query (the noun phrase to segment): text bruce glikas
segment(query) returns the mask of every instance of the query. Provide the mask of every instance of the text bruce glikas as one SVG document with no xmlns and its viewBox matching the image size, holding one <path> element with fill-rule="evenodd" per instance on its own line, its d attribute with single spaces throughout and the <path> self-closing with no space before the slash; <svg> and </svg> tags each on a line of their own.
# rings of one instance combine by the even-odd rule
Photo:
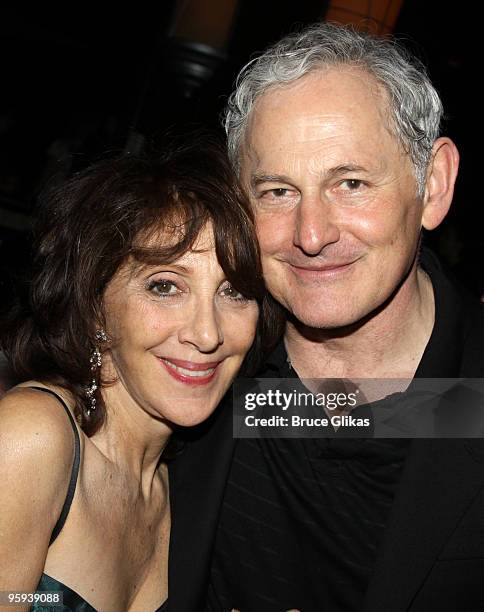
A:
<svg viewBox="0 0 484 612">
<path fill-rule="evenodd" d="M 287 411 L 290 407 L 297 408 L 312 406 L 320 407 L 329 411 L 350 409 L 356 406 L 358 390 L 350 393 L 337 392 L 327 393 L 305 393 L 294 390 L 289 393 L 270 389 L 264 392 L 254 393 L 245 393 L 245 410 L 251 411 L 257 408 L 268 407 L 279 408 L 283 411 Z M 251 427 L 326 427 L 330 424 L 334 427 L 346 426 L 369 427 L 369 419 L 355 418 L 350 415 L 334 415 L 328 418 L 323 415 L 319 417 L 304 417 L 294 414 L 290 416 L 274 415 L 263 417 L 257 417 L 253 415 L 248 415 L 244 418 L 245 426 Z"/>
</svg>

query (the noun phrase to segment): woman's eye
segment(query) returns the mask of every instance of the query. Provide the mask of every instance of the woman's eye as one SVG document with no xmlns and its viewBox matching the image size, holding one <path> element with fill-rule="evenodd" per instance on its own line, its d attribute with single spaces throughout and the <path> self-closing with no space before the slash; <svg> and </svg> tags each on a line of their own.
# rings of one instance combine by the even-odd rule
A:
<svg viewBox="0 0 484 612">
<path fill-rule="evenodd" d="M 175 283 L 167 280 L 152 280 L 149 284 L 149 290 L 156 295 L 165 297 L 174 295 L 178 294 L 179 290 Z"/>
<path fill-rule="evenodd" d="M 233 300 L 240 301 L 247 301 L 249 300 L 231 285 L 229 284 L 222 288 L 220 293 L 225 297 L 226 297 Z"/>
</svg>

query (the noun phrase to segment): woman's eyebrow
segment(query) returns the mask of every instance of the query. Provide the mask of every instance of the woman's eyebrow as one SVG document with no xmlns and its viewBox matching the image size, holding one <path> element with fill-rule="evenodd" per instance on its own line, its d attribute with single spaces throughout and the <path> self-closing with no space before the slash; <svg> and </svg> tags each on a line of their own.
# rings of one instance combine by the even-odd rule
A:
<svg viewBox="0 0 484 612">
<path fill-rule="evenodd" d="M 175 263 L 171 263 L 164 261 L 154 261 L 148 262 L 138 261 L 133 264 L 131 272 L 129 277 L 133 277 L 150 273 L 155 273 L 155 269 L 162 267 L 168 268 L 167 272 L 171 270 L 184 274 L 189 274 L 193 270 L 189 267 Z"/>
<path fill-rule="evenodd" d="M 190 272 L 193 269 L 188 266 L 186 266 L 174 263 L 160 262 L 161 263 L 153 264 L 153 267 L 157 267 L 161 266 L 174 269 L 179 272 L 186 273 Z"/>
</svg>

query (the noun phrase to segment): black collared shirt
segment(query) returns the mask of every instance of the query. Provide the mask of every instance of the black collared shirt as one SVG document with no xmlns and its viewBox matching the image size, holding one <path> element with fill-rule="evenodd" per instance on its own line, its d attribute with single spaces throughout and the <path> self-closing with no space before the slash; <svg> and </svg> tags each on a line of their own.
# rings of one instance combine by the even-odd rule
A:
<svg viewBox="0 0 484 612">
<path fill-rule="evenodd" d="M 227 485 L 215 543 L 207 610 L 226 611 L 236 608 L 244 612 L 280 612 L 294 608 L 304 612 L 337 611 L 357 612 L 363 609 L 364 599 L 410 444 L 409 440 L 363 439 L 347 439 L 336 437 L 329 439 L 262 439 L 238 441 Z M 432 334 L 416 373 L 417 377 L 451 377 L 461 375 L 461 348 L 466 340 L 466 324 L 461 320 L 461 298 L 446 278 L 433 254 L 424 254 L 422 265 L 433 282 L 436 308 L 436 320 Z M 261 376 L 277 378 L 296 375 L 288 363 L 282 341 L 266 363 Z"/>
</svg>

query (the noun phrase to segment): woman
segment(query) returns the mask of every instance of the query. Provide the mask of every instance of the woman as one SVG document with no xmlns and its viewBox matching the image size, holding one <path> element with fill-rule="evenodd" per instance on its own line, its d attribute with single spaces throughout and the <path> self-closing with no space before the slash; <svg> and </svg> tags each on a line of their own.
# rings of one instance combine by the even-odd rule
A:
<svg viewBox="0 0 484 612">
<path fill-rule="evenodd" d="M 222 148 L 210 140 L 192 140 L 190 145 L 174 148 L 161 159 L 134 159 L 128 156 L 96 164 L 47 195 L 42 203 L 35 269 L 27 306 L 18 307 L 2 340 L 16 376 L 24 380 L 0 401 L 0 591 L 60 591 L 69 610 L 164 610 L 168 596 L 167 573 L 170 515 L 167 467 L 162 455 L 174 428 L 198 424 L 212 413 L 237 373 L 255 337 L 259 306 L 264 289 L 250 210 L 232 174 Z M 49 603 L 44 597 L 33 609 Z"/>
</svg>

